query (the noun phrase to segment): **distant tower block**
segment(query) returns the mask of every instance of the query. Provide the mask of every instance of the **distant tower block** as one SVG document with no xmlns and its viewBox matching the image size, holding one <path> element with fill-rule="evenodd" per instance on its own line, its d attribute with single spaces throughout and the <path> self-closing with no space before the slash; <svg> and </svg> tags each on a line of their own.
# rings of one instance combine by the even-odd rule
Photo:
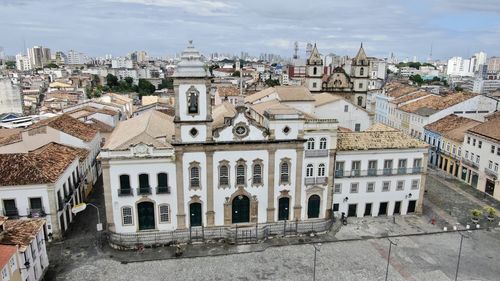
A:
<svg viewBox="0 0 500 281">
<path fill-rule="evenodd" d="M 295 41 L 294 46 L 294 54 L 293 58 L 296 59 L 298 59 L 298 52 L 299 46 L 298 48 L 298 43 L 299 42 Z"/>
</svg>

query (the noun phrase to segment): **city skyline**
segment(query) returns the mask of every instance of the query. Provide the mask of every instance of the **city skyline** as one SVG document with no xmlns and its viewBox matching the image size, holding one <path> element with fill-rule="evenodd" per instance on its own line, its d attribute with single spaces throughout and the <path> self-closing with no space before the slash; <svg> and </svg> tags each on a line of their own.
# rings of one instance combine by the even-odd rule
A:
<svg viewBox="0 0 500 281">
<path fill-rule="evenodd" d="M 95 57 L 111 53 L 115 56 L 122 56 L 134 50 L 144 50 L 153 56 L 173 55 L 180 52 L 187 41 L 192 39 L 204 54 L 215 52 L 240 54 L 241 50 L 257 57 L 260 53 L 273 53 L 288 57 L 292 57 L 294 41 L 299 41 L 301 57 L 304 58 L 306 42 L 317 43 L 321 54 L 331 53 L 354 56 L 362 41 L 369 56 L 388 57 L 392 52 L 400 59 L 416 57 L 420 60 L 426 60 L 433 45 L 433 58 L 446 59 L 453 56 L 469 56 L 478 51 L 484 51 L 491 56 L 498 55 L 496 47 L 500 45 L 500 8 L 492 1 L 484 1 L 478 6 L 465 1 L 442 1 L 436 5 L 429 0 L 416 2 L 398 3 L 392 1 L 353 3 L 323 1 L 307 6 L 298 1 L 288 1 L 286 6 L 279 3 L 265 3 L 258 1 L 249 3 L 221 0 L 216 1 L 196 0 L 192 1 L 152 0 L 107 0 L 103 1 L 87 0 L 71 3 L 59 0 L 45 1 L 24 0 L 18 1 L 0 0 L 1 9 L 0 14 L 0 31 L 3 36 L 1 45 L 5 47 L 5 53 L 11 55 L 25 51 L 23 46 L 43 45 L 52 49 L 65 51 L 73 49 Z"/>
</svg>

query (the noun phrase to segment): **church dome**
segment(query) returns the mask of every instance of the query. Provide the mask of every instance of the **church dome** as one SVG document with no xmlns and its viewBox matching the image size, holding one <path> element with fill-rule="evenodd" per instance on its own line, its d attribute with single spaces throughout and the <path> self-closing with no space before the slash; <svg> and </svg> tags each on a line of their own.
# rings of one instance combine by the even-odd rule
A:
<svg viewBox="0 0 500 281">
<path fill-rule="evenodd" d="M 189 44 L 186 49 L 182 52 L 181 56 L 181 60 L 178 64 L 173 76 L 176 77 L 208 77 L 209 75 L 205 66 L 205 63 L 202 61 L 201 56 L 198 50 L 197 51 L 190 40 Z"/>
</svg>

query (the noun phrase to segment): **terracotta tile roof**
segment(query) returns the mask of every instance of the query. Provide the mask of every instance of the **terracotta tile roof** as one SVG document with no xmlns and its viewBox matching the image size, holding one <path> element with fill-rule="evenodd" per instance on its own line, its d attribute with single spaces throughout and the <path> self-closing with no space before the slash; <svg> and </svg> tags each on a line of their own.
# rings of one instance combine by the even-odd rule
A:
<svg viewBox="0 0 500 281">
<path fill-rule="evenodd" d="M 398 131 L 366 131 L 364 132 L 355 132 L 347 133 L 339 132 L 338 135 L 337 149 L 340 151 L 363 150 L 372 150 L 395 149 L 425 148 L 429 146 L 421 141 L 408 136 Z"/>
<path fill-rule="evenodd" d="M 1 129 L 0 127 L 0 146 L 9 144 L 17 142 L 22 141 L 22 138 L 21 134 L 22 130 L 20 129 Z"/>
<path fill-rule="evenodd" d="M 496 116 L 496 118 L 492 118 L 490 117 L 487 121 L 468 130 L 468 131 L 479 135 L 484 136 L 497 141 L 500 141 L 500 116 Z"/>
<path fill-rule="evenodd" d="M 98 131 L 91 126 L 80 121 L 74 118 L 67 114 L 62 114 L 62 115 L 47 119 L 41 121 L 30 126 L 27 130 L 48 126 L 52 128 L 73 136 L 88 142 L 92 141 L 95 137 Z"/>
<path fill-rule="evenodd" d="M 87 124 L 89 124 L 94 128 L 98 130 L 99 132 L 104 133 L 109 133 L 113 131 L 114 129 L 115 128 L 101 121 L 94 118 L 93 118 L 89 121 L 92 122 Z"/>
<path fill-rule="evenodd" d="M 409 113 L 413 113 L 424 116 L 429 116 L 439 111 L 457 104 L 477 96 L 476 94 L 462 92 L 458 92 L 445 96 L 441 96 L 431 95 L 416 101 L 412 102 L 400 107 L 401 110 Z"/>
<path fill-rule="evenodd" d="M 234 96 L 238 96 L 240 93 L 239 89 L 237 87 L 233 86 L 218 86 L 217 89 L 218 95 L 221 97 Z"/>
<path fill-rule="evenodd" d="M 14 256 L 17 251 L 17 247 L 16 246 L 6 245 L 1 245 L 0 243 L 0 269 L 4 268 L 5 265 L 7 265 L 11 257 Z"/>
<path fill-rule="evenodd" d="M 245 102 L 252 103 L 267 96 L 276 95 L 280 101 L 286 101 L 290 102 L 297 101 L 309 101 L 314 102 L 315 100 L 312 95 L 308 89 L 302 86 L 278 86 L 274 87 L 267 88 L 250 96 L 245 97 Z"/>
<path fill-rule="evenodd" d="M 316 107 L 334 102 L 342 99 L 342 97 L 328 93 L 319 93 L 321 94 L 317 94 L 313 95 L 314 100 L 315 98 L 315 102 L 314 104 Z"/>
<path fill-rule="evenodd" d="M 439 133 L 443 136 L 451 139 L 458 142 L 464 141 L 463 140 L 464 135 L 467 130 L 480 124 L 481 122 L 452 114 L 441 119 L 427 125 L 424 128 L 431 131 Z"/>
<path fill-rule="evenodd" d="M 0 154 L 0 167 L 3 167 L 0 171 L 0 186 L 9 186 L 52 183 L 57 181 L 71 163 L 79 156 L 81 162 L 89 154 L 88 150 L 77 148 L 55 143 L 50 143 L 28 153 Z"/>
<path fill-rule="evenodd" d="M 338 130 L 339 134 L 341 132 L 352 132 L 352 131 L 351 129 L 339 126 L 338 125 Z"/>
<path fill-rule="evenodd" d="M 392 103 L 394 103 L 398 105 L 412 100 L 424 97 L 430 95 L 428 92 L 424 91 L 417 91 L 419 92 L 414 92 L 400 97 L 393 100 Z"/>
<path fill-rule="evenodd" d="M 393 98 L 399 98 L 413 92 L 415 92 L 419 90 L 418 88 L 413 86 L 401 84 L 397 85 L 396 84 L 393 88 L 389 88 L 386 92 L 386 95 Z"/>
<path fill-rule="evenodd" d="M 398 130 L 391 127 L 382 123 L 376 123 L 374 124 L 365 130 L 365 132 L 376 131 L 380 132 L 385 131 L 398 131 Z"/>
<path fill-rule="evenodd" d="M 84 106 L 71 111 L 65 112 L 74 118 L 80 118 L 88 116 L 97 113 L 105 114 L 106 115 L 115 116 L 119 114 L 119 112 L 118 111 L 104 108 L 102 109 L 96 108 L 89 106 Z"/>
<path fill-rule="evenodd" d="M 214 107 L 212 111 L 213 123 L 212 123 L 214 128 L 224 125 L 224 120 L 226 117 L 231 118 L 235 116 L 237 112 L 236 109 L 231 103 L 227 102 L 222 102 L 222 103 Z"/>
<path fill-rule="evenodd" d="M 173 121 L 173 117 L 155 110 L 151 110 L 140 115 L 121 122 L 117 125 L 113 132 L 106 142 L 104 149 L 115 150 L 123 150 L 127 149 L 131 146 L 141 143 L 159 148 L 167 148 L 171 147 L 170 141 L 175 133 L 175 127 Z"/>
<path fill-rule="evenodd" d="M 4 225 L 4 231 L 0 241 L 0 244 L 17 245 L 20 252 L 24 252 L 36 236 L 37 233 L 40 232 L 42 228 L 45 223 L 45 219 L 18 219 L 16 220 L 8 220 Z"/>
</svg>

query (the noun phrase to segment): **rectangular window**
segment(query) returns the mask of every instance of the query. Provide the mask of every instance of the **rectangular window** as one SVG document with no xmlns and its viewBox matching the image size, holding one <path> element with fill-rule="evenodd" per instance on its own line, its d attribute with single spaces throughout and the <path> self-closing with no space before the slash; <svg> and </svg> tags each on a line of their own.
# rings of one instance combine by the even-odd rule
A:
<svg viewBox="0 0 500 281">
<path fill-rule="evenodd" d="M 13 199 L 4 199 L 3 201 L 4 215 L 8 217 L 13 216 L 18 216 L 18 211 L 15 200 Z"/>
<path fill-rule="evenodd" d="M 360 174 L 360 172 L 361 162 L 359 161 L 352 161 L 351 172 L 352 170 L 352 175 L 357 176 L 361 175 Z"/>
<path fill-rule="evenodd" d="M 348 112 L 348 105 L 345 105 L 344 108 L 344 112 Z"/>
<path fill-rule="evenodd" d="M 333 211 L 335 212 L 339 211 L 339 205 L 340 204 L 336 203 L 334 204 L 333 205 Z"/>
<path fill-rule="evenodd" d="M 475 146 L 476 144 L 476 139 L 474 137 L 472 145 Z"/>
<path fill-rule="evenodd" d="M 236 184 L 241 185 L 245 185 L 246 182 L 245 177 L 245 166 L 241 164 L 236 166 Z"/>
<path fill-rule="evenodd" d="M 469 137 L 467 137 L 467 144 L 471 144 L 470 143 L 471 138 Z"/>
<path fill-rule="evenodd" d="M 494 154 L 495 152 L 495 146 L 493 145 L 491 145 L 491 153 Z"/>
<path fill-rule="evenodd" d="M 335 184 L 334 188 L 334 192 L 335 194 L 339 194 L 342 193 L 342 185 L 340 183 L 336 183 L 338 184 Z"/>
<path fill-rule="evenodd" d="M 482 142 L 480 139 L 478 142 L 478 148 L 482 148 Z"/>
<path fill-rule="evenodd" d="M 497 155 L 499 155 L 500 157 L 500 146 L 498 147 L 497 148 Z"/>
<path fill-rule="evenodd" d="M 462 152 L 461 154 L 462 150 L 461 152 L 461 147 L 459 147 L 458 150 L 458 156 L 461 156 Z"/>
<path fill-rule="evenodd" d="M 254 185 L 258 185 L 262 184 L 262 168 L 261 164 L 254 164 L 253 169 L 253 183 Z"/>
<path fill-rule="evenodd" d="M 2 280 L 8 281 L 10 280 L 9 271 L 8 273 L 8 268 L 6 267 L 5 266 L 2 270 Z"/>
<path fill-rule="evenodd" d="M 128 207 L 123 207 L 122 210 L 122 221 L 123 225 L 132 225 L 132 208 Z"/>
<path fill-rule="evenodd" d="M 392 173 L 393 164 L 393 160 L 384 160 L 384 175 L 391 175 Z"/>
<path fill-rule="evenodd" d="M 367 182 L 367 187 L 366 192 L 374 192 L 375 188 L 375 183 L 373 182 L 369 182 L 368 184 Z"/>
<path fill-rule="evenodd" d="M 377 173 L 377 160 L 370 160 L 368 163 L 368 175 L 371 176 L 375 176 Z"/>
<path fill-rule="evenodd" d="M 498 172 L 499 165 L 500 164 L 496 163 L 494 165 L 494 171 L 497 172 Z"/>
<path fill-rule="evenodd" d="M 466 149 L 465 154 L 465 158 L 468 159 L 469 155 L 469 153 Z"/>
<path fill-rule="evenodd" d="M 159 206 L 160 218 L 160 223 L 170 222 L 170 214 L 169 205 L 161 205 Z"/>
<path fill-rule="evenodd" d="M 357 123 L 355 125 L 355 131 L 358 132 L 360 131 L 360 128 L 361 124 Z"/>
<path fill-rule="evenodd" d="M 480 160 L 480 156 L 478 155 L 477 154 L 476 163 L 479 164 Z"/>
<path fill-rule="evenodd" d="M 399 159 L 398 162 L 398 173 L 400 174 L 404 174 L 406 171 L 407 164 L 407 160 L 405 159 Z"/>
<path fill-rule="evenodd" d="M 396 190 L 400 191 L 404 189 L 404 181 L 397 181 L 397 185 Z"/>
<path fill-rule="evenodd" d="M 356 183 L 351 183 L 350 193 L 358 193 L 358 185 L 360 184 Z"/>
<path fill-rule="evenodd" d="M 488 164 L 488 167 L 491 171 L 493 168 L 493 162 L 490 160 Z"/>
<path fill-rule="evenodd" d="M 382 191 L 386 192 L 389 191 L 390 191 L 390 181 L 384 181 L 383 184 Z"/>
<path fill-rule="evenodd" d="M 415 190 L 419 188 L 419 181 L 418 179 L 414 179 L 413 181 L 412 179 L 411 188 L 413 190 Z"/>
</svg>

